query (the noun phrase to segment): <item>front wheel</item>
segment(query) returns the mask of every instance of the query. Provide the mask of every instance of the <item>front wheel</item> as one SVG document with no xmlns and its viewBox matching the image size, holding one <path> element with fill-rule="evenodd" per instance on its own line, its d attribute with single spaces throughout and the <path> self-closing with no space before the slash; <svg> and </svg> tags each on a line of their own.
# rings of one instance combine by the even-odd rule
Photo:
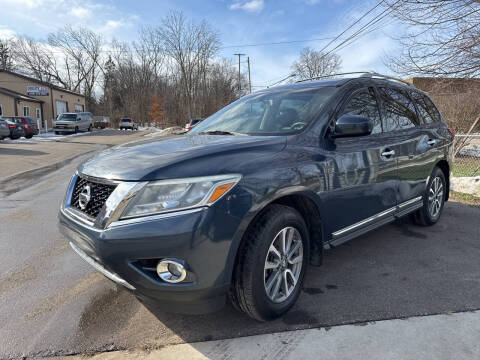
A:
<svg viewBox="0 0 480 360">
<path fill-rule="evenodd" d="M 92 127 L 91 124 L 88 128 L 88 132 L 92 132 Z"/>
<path fill-rule="evenodd" d="M 443 172 L 439 167 L 435 167 L 430 177 L 423 199 L 423 207 L 416 211 L 413 216 L 414 220 L 418 225 L 425 226 L 430 226 L 436 223 L 439 219 L 443 210 L 447 190 L 445 177 Z"/>
<path fill-rule="evenodd" d="M 245 243 L 239 251 L 230 292 L 230 297 L 236 308 L 241 310 L 254 319 L 261 321 L 272 320 L 286 313 L 295 303 L 300 293 L 304 278 L 309 257 L 309 239 L 306 225 L 301 215 L 293 208 L 281 205 L 271 205 L 266 210 L 247 232 L 245 236 Z"/>
<path fill-rule="evenodd" d="M 78 132 L 78 127 L 75 127 L 74 133 L 77 134 Z"/>
</svg>

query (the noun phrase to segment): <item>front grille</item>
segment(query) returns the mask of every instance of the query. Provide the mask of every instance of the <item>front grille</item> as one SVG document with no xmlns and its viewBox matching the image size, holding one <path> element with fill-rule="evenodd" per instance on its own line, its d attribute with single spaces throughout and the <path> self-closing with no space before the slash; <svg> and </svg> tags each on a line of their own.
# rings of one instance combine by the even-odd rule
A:
<svg viewBox="0 0 480 360">
<path fill-rule="evenodd" d="M 105 202 L 116 187 L 116 185 L 112 185 L 95 182 L 86 179 L 79 176 L 77 179 L 73 190 L 71 202 L 71 206 L 88 215 L 94 218 L 96 218 Z M 84 189 L 86 185 L 90 186 L 90 192 L 91 198 L 84 210 L 80 208 L 79 201 L 79 195 Z"/>
</svg>

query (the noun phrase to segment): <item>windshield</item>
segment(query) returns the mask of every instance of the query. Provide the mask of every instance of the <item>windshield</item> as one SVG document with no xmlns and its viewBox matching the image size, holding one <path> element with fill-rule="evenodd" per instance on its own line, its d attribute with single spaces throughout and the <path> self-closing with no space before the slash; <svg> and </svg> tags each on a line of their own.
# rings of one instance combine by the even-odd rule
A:
<svg viewBox="0 0 480 360">
<path fill-rule="evenodd" d="M 7 121 L 7 122 L 12 124 L 13 123 L 19 123 L 20 121 L 19 119 L 11 117 L 3 117 L 5 118 L 1 118 L 6 121 Z"/>
<path fill-rule="evenodd" d="M 334 87 L 318 87 L 314 89 L 310 88 L 289 88 L 256 93 L 242 98 L 238 100 L 202 121 L 188 133 L 196 134 L 215 131 L 257 135 L 277 135 L 299 131 L 306 127 L 317 115 L 335 90 Z"/>
<path fill-rule="evenodd" d="M 120 121 L 125 122 L 131 122 L 131 119 L 123 119 Z"/>
<path fill-rule="evenodd" d="M 64 120 L 68 121 L 75 120 L 77 116 L 76 114 L 62 114 L 58 116 L 57 121 L 60 120 Z"/>
</svg>

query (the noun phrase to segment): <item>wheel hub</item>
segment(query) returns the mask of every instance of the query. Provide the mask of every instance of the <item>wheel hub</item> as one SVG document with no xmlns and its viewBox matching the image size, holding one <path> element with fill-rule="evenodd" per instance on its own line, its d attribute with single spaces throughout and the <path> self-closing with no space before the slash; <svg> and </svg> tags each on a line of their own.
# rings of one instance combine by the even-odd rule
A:
<svg viewBox="0 0 480 360">
<path fill-rule="evenodd" d="M 292 227 L 286 227 L 279 232 L 273 240 L 267 253 L 264 268 L 264 284 L 267 295 L 272 301 L 277 303 L 285 301 L 293 292 L 297 285 L 301 273 L 303 261 L 303 245 L 301 236 L 298 230 Z"/>
<path fill-rule="evenodd" d="M 443 201 L 444 192 L 443 191 L 443 184 L 440 178 L 438 176 L 433 179 L 429 191 L 428 205 L 429 203 L 429 211 L 432 218 L 439 216 Z"/>
</svg>

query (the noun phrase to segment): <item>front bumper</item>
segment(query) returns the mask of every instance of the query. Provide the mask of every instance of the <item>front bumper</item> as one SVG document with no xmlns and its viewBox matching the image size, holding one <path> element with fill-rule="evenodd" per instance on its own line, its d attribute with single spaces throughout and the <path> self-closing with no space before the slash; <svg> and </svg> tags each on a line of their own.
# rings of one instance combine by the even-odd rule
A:
<svg viewBox="0 0 480 360">
<path fill-rule="evenodd" d="M 62 128 L 64 127 L 60 128 L 55 127 L 52 129 L 56 132 L 75 133 L 73 132 L 75 132 L 75 128 Z"/>
<path fill-rule="evenodd" d="M 108 278 L 135 294 L 147 306 L 160 307 L 163 311 L 183 313 L 204 313 L 219 310 L 225 303 L 230 279 L 226 270 L 231 244 L 242 218 L 228 210 L 228 200 L 222 198 L 215 206 L 168 214 L 143 221 L 116 225 L 112 223 L 104 229 L 97 228 L 92 224 L 86 224 L 71 214 L 68 209 L 62 208 L 59 214 L 59 225 L 61 233 L 68 239 L 74 249 L 80 256 Z M 159 279 L 155 272 L 145 270 L 142 266 L 142 262 L 154 261 L 166 258 L 181 259 L 185 262 L 188 274 L 187 281 L 176 284 L 169 284 Z"/>
</svg>

